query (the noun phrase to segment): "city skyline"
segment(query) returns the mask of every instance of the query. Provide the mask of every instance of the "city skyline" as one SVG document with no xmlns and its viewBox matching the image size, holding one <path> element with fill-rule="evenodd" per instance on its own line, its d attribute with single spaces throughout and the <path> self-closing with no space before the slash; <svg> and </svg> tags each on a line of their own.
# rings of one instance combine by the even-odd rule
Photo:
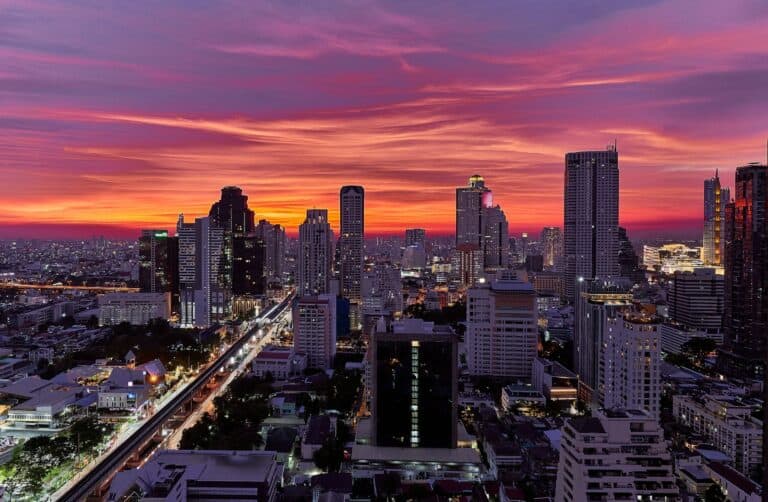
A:
<svg viewBox="0 0 768 502">
<path fill-rule="evenodd" d="M 282 225 L 294 237 L 307 207 L 329 208 L 330 223 L 338 229 L 337 196 L 341 184 L 365 185 L 367 231 L 370 235 L 400 233 L 405 227 L 424 226 L 431 235 L 449 235 L 453 229 L 452 191 L 475 172 L 485 177 L 508 216 L 512 233 L 562 225 L 563 155 L 569 151 L 600 149 L 617 139 L 622 159 L 621 225 L 634 237 L 661 233 L 700 237 L 702 223 L 701 182 L 719 168 L 724 186 L 733 186 L 734 167 L 765 158 L 760 118 L 767 105 L 761 95 L 768 73 L 759 63 L 766 52 L 759 44 L 768 10 L 757 2 L 701 3 L 674 1 L 593 4 L 575 9 L 554 9 L 545 2 L 514 6 L 488 3 L 482 7 L 374 4 L 302 9 L 300 17 L 292 6 L 252 4 L 183 9 L 174 4 L 156 6 L 150 23 L 140 7 L 93 9 L 85 5 L 58 6 L 44 1 L 3 7 L 0 49 L 7 64 L 0 78 L 0 104 L 3 160 L 0 173 L 6 184 L 0 208 L 0 237 L 136 237 L 139 228 L 172 228 L 179 211 L 192 218 L 205 215 L 219 188 L 235 183 L 248 193 L 257 216 Z M 653 30 L 631 30 L 628 26 L 653 26 Z"/>
</svg>

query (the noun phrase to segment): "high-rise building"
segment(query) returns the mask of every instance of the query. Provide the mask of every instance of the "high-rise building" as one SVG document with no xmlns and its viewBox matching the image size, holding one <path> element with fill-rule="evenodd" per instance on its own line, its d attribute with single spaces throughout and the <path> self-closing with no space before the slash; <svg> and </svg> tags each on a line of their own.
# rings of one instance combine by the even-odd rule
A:
<svg viewBox="0 0 768 502">
<path fill-rule="evenodd" d="M 234 235 L 242 235 L 250 233 L 254 231 L 254 213 L 248 206 L 248 197 L 242 193 L 242 189 L 236 186 L 226 186 L 221 189 L 221 199 L 212 205 L 209 215 L 215 225 L 221 227 Z"/>
<path fill-rule="evenodd" d="M 257 235 L 236 235 L 232 239 L 233 272 L 232 289 L 233 294 L 239 296 L 252 296 L 263 295 L 265 288 L 265 244 Z"/>
<path fill-rule="evenodd" d="M 157 293 L 163 293 L 167 292 L 171 294 L 171 302 L 173 311 L 178 308 L 178 286 L 179 282 L 178 275 L 178 238 L 168 235 L 167 230 L 142 230 L 139 240 L 139 286 L 140 292 Z"/>
<path fill-rule="evenodd" d="M 716 169 L 715 176 L 704 181 L 704 230 L 703 235 L 702 258 L 705 264 L 710 265 L 721 265 L 725 242 L 723 235 L 725 216 L 725 206 L 730 200 L 730 189 L 721 187 L 718 171 Z"/>
<path fill-rule="evenodd" d="M 361 281 L 364 262 L 364 188 L 360 186 L 343 186 L 340 191 L 340 221 L 339 252 L 340 258 L 339 265 L 341 294 L 350 301 L 350 311 L 354 325 L 359 321 L 360 310 L 362 301 L 361 292 Z"/>
<path fill-rule="evenodd" d="M 566 295 L 571 301 L 576 301 L 577 279 L 612 278 L 619 274 L 618 258 L 619 169 L 617 149 L 613 146 L 604 151 L 588 151 L 569 153 L 565 156 L 564 239 Z"/>
<path fill-rule="evenodd" d="M 195 326 L 194 292 L 196 284 L 196 232 L 194 223 L 185 223 L 183 214 L 180 214 L 177 223 L 176 236 L 178 240 L 178 272 L 180 311 L 180 322 L 183 327 L 188 327 Z"/>
<path fill-rule="evenodd" d="M 484 208 L 484 239 L 483 243 L 484 259 L 484 268 L 488 270 L 496 270 L 506 268 L 508 263 L 509 246 L 508 223 L 505 215 L 500 206 L 496 206 Z"/>
<path fill-rule="evenodd" d="M 459 271 L 459 283 L 463 286 L 473 286 L 482 275 L 483 271 L 483 254 L 481 248 L 473 244 L 462 244 L 456 247 L 454 255 L 454 269 Z"/>
<path fill-rule="evenodd" d="M 336 296 L 324 294 L 322 295 L 302 296 L 296 302 L 293 308 L 294 352 L 306 354 L 308 367 L 324 369 L 331 368 L 336 351 L 336 336 L 337 332 L 336 317 Z"/>
<path fill-rule="evenodd" d="M 498 272 L 495 279 L 488 283 L 481 283 L 469 289 L 467 295 L 467 328 L 465 340 L 469 373 L 473 375 L 490 377 L 498 379 L 530 381 L 533 361 L 537 354 L 538 334 L 536 293 L 530 283 L 518 280 L 511 271 Z"/>
<path fill-rule="evenodd" d="M 405 230 L 405 247 L 416 245 L 420 245 L 422 249 L 426 249 L 426 233 L 425 229 L 419 228 L 411 228 Z"/>
<path fill-rule="evenodd" d="M 231 289 L 230 276 L 222 272 L 225 249 L 225 231 L 222 227 L 214 225 L 210 217 L 204 217 L 195 219 L 195 261 L 194 326 L 206 327 L 212 324 L 226 320 L 231 313 Z"/>
<path fill-rule="evenodd" d="M 663 430 L 656 419 L 641 410 L 608 410 L 591 417 L 579 417 L 566 420 L 560 445 L 560 458 L 556 485 L 555 502 L 589 501 L 594 500 L 616 501 L 620 500 L 672 502 L 679 500 L 679 492 L 673 472 L 672 459 L 665 440 Z"/>
<path fill-rule="evenodd" d="M 722 343 L 722 327 L 724 307 L 724 277 L 713 268 L 697 268 L 690 272 L 676 272 L 670 282 L 667 296 L 668 314 L 669 320 L 662 325 L 660 329 L 662 340 L 662 349 L 667 352 L 680 353 L 683 345 L 693 338 L 698 337 L 704 337 L 711 338 L 718 343 Z"/>
<path fill-rule="evenodd" d="M 284 268 L 285 254 L 285 229 L 279 224 L 272 224 L 266 220 L 260 220 L 255 230 L 255 234 L 264 244 L 264 271 L 265 277 L 278 283 L 282 282 L 282 277 Z"/>
<path fill-rule="evenodd" d="M 645 272 L 640 268 L 639 259 L 632 243 L 628 237 L 627 230 L 623 227 L 618 227 L 618 256 L 619 276 L 628 279 L 634 284 L 643 282 Z"/>
<path fill-rule="evenodd" d="M 725 306 L 724 319 L 725 351 L 721 358 L 727 373 L 747 377 L 759 377 L 763 372 L 768 334 L 768 247 L 768 165 L 750 164 L 736 169 L 735 200 L 726 206 L 725 245 Z"/>
<path fill-rule="evenodd" d="M 543 227 L 540 238 L 542 247 L 542 252 L 544 259 L 544 266 L 546 270 L 556 269 L 563 255 L 563 239 L 560 227 Z"/>
<path fill-rule="evenodd" d="M 405 319 L 393 323 L 389 331 L 379 330 L 373 335 L 371 344 L 373 396 L 371 400 L 373 424 L 373 444 L 378 447 L 424 448 L 457 448 L 457 410 L 458 368 L 457 337 L 449 326 L 437 326 L 419 319 Z"/>
<path fill-rule="evenodd" d="M 609 320 L 622 317 L 624 312 L 632 306 L 632 295 L 623 288 L 615 284 L 603 280 L 591 279 L 583 279 L 578 282 L 579 289 L 575 307 L 574 361 L 575 371 L 579 376 L 580 382 L 580 399 L 590 402 L 598 398 L 597 392 L 602 372 L 601 365 L 603 360 L 601 350 L 607 336 Z"/>
<path fill-rule="evenodd" d="M 333 246 L 333 233 L 329 223 L 327 209 L 308 209 L 305 220 L 299 227 L 299 241 L 297 283 L 297 288 L 299 296 L 329 293 L 332 274 Z"/>
<path fill-rule="evenodd" d="M 467 244 L 474 245 L 481 249 L 483 248 L 484 226 L 484 209 L 492 206 L 492 191 L 485 187 L 484 179 L 478 175 L 474 175 L 469 178 L 468 186 L 456 188 L 456 246 Z"/>
<path fill-rule="evenodd" d="M 607 330 L 601 349 L 600 380 L 598 384 L 600 405 L 604 408 L 639 409 L 645 411 L 655 418 L 659 418 L 661 391 L 660 371 L 661 359 L 661 345 L 658 319 L 634 313 L 628 313 L 623 316 L 606 319 Z"/>
</svg>

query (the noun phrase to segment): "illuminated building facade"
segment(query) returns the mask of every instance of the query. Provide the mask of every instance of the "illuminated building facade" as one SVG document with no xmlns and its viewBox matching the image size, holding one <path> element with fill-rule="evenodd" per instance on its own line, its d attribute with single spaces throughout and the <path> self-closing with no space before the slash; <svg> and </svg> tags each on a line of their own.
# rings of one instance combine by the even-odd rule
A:
<svg viewBox="0 0 768 502">
<path fill-rule="evenodd" d="M 701 258 L 705 264 L 721 266 L 725 242 L 723 238 L 726 205 L 730 200 L 730 189 L 721 187 L 718 171 L 716 170 L 714 177 L 704 181 L 704 225 L 702 254 Z"/>
<path fill-rule="evenodd" d="M 392 323 L 391 331 L 377 331 L 372 338 L 372 416 L 373 420 L 372 443 L 378 447 L 423 448 L 457 448 L 457 410 L 458 368 L 457 337 L 449 326 L 437 326 L 419 319 L 407 319 Z"/>
<path fill-rule="evenodd" d="M 305 220 L 299 227 L 299 242 L 297 280 L 298 295 L 326 294 L 330 292 L 330 286 L 332 271 L 333 249 L 333 233 L 328 220 L 328 209 L 308 209 Z"/>
</svg>

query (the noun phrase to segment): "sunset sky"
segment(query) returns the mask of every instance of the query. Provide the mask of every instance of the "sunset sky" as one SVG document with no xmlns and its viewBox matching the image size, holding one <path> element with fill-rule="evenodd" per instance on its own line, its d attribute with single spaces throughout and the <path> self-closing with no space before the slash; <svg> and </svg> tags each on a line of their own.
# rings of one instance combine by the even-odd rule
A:
<svg viewBox="0 0 768 502">
<path fill-rule="evenodd" d="M 621 174 L 621 221 L 633 237 L 663 232 L 694 235 L 701 229 L 703 180 L 719 168 L 725 184 L 731 187 L 735 166 L 765 159 L 768 109 L 768 1 L 621 1 L 573 0 L 347 2 L 171 1 L 0 1 L 0 237 L 135 237 L 141 227 L 172 228 L 179 212 L 192 217 L 206 213 L 223 185 L 241 185 L 258 217 L 283 224 L 294 234 L 307 207 L 327 207 L 336 221 L 340 184 L 363 184 L 366 189 L 366 233 L 398 233 L 407 226 L 422 226 L 435 233 L 451 233 L 454 225 L 454 190 L 476 172 L 482 175 L 506 213 L 512 232 L 538 232 L 542 226 L 562 224 L 563 158 L 566 151 L 600 149 L 617 139 Z"/>
</svg>

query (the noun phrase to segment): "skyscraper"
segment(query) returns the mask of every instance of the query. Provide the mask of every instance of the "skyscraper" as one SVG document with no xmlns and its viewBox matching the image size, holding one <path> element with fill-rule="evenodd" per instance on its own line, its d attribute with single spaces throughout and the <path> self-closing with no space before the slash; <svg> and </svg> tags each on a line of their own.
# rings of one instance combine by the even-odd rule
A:
<svg viewBox="0 0 768 502">
<path fill-rule="evenodd" d="M 712 265 L 721 265 L 725 241 L 723 237 L 726 204 L 730 201 L 730 189 L 721 187 L 718 171 L 716 170 L 714 178 L 704 180 L 704 230 L 703 235 L 702 258 L 705 264 Z"/>
<path fill-rule="evenodd" d="M 669 284 L 667 299 L 669 320 L 660 327 L 663 351 L 670 353 L 680 353 L 683 345 L 693 338 L 710 338 L 721 344 L 723 338 L 722 329 L 724 306 L 724 276 L 716 273 L 716 268 L 697 268 L 690 272 L 677 271 Z"/>
<path fill-rule="evenodd" d="M 618 261 L 618 239 L 619 185 L 618 152 L 612 145 L 605 151 L 588 151 L 567 153 L 565 159 L 564 228 L 564 239 L 566 294 L 571 301 L 575 300 L 577 279 L 610 278 L 615 277 L 619 272 Z"/>
<path fill-rule="evenodd" d="M 377 330 L 371 341 L 373 394 L 372 398 L 373 444 L 378 447 L 427 448 L 457 448 L 457 408 L 458 368 L 457 337 L 449 326 L 437 326 L 419 319 L 405 319 L 393 323 L 391 331 Z"/>
<path fill-rule="evenodd" d="M 188 327 L 195 326 L 194 292 L 196 284 L 196 232 L 194 223 L 186 223 L 184 220 L 184 215 L 180 214 L 178 219 L 176 233 L 178 241 L 178 272 L 180 307 L 180 319 L 182 327 Z"/>
<path fill-rule="evenodd" d="M 170 291 L 171 285 L 173 280 L 171 266 L 169 259 L 169 238 L 167 230 L 142 230 L 139 239 L 139 288 L 141 292 L 161 293 Z"/>
<path fill-rule="evenodd" d="M 343 186 L 340 191 L 340 232 L 339 241 L 341 294 L 350 301 L 350 308 L 354 323 L 359 322 L 360 309 L 362 301 L 361 296 L 361 281 L 363 268 L 364 236 L 364 190 L 362 186 Z"/>
<path fill-rule="evenodd" d="M 410 228 L 405 230 L 405 247 L 416 245 L 420 245 L 422 249 L 426 249 L 426 233 L 425 229 L 419 228 Z"/>
<path fill-rule="evenodd" d="M 258 257 L 259 251 L 255 243 L 235 242 L 251 235 L 254 230 L 254 212 L 248 208 L 248 197 L 242 194 L 242 189 L 236 186 L 226 186 L 221 189 L 221 199 L 213 204 L 209 213 L 210 226 L 222 229 L 222 248 L 221 255 L 218 261 L 218 284 L 221 289 L 238 290 L 236 294 L 241 295 L 256 295 L 263 292 L 263 279 L 258 281 L 250 279 L 246 280 L 242 277 L 246 272 L 252 278 L 258 276 L 263 278 L 263 271 L 259 272 L 254 270 L 257 261 L 263 266 L 263 257 Z M 236 257 L 235 248 L 240 254 Z M 239 283 L 235 289 L 235 282 Z M 247 265 L 248 271 L 244 271 Z"/>
<path fill-rule="evenodd" d="M 537 354 L 538 335 L 536 293 L 530 283 L 518 280 L 512 271 L 498 272 L 495 279 L 489 283 L 478 284 L 467 291 L 467 328 L 465 338 L 468 370 L 471 375 L 489 377 L 499 379 L 528 381 L 531 377 L 533 361 Z"/>
<path fill-rule="evenodd" d="M 280 283 L 282 280 L 285 256 L 285 229 L 279 224 L 272 224 L 266 220 L 260 220 L 255 230 L 255 234 L 264 244 L 265 251 L 264 266 L 264 274 L 267 279 Z"/>
<path fill-rule="evenodd" d="M 496 206 L 484 208 L 484 239 L 483 243 L 484 253 L 484 268 L 490 270 L 496 270 L 506 268 L 508 263 L 509 247 L 508 224 L 506 217 L 500 206 Z"/>
<path fill-rule="evenodd" d="M 544 262 L 544 266 L 547 270 L 551 270 L 557 267 L 563 255 L 563 236 L 559 227 L 544 227 L 541 232 L 541 237 L 540 237 Z"/>
<path fill-rule="evenodd" d="M 207 327 L 214 323 L 224 321 L 230 315 L 231 285 L 228 277 L 222 273 L 222 262 L 225 250 L 224 241 L 225 229 L 213 224 L 211 217 L 204 217 L 195 219 L 195 255 L 194 326 Z"/>
<path fill-rule="evenodd" d="M 330 284 L 332 271 L 333 249 L 333 233 L 328 220 L 328 209 L 308 209 L 305 220 L 299 227 L 299 238 L 297 286 L 299 296 L 330 293 Z"/>
<path fill-rule="evenodd" d="M 484 208 L 492 206 L 492 191 L 485 187 L 484 179 L 478 175 L 474 175 L 469 178 L 468 186 L 456 188 L 456 247 L 466 244 L 474 245 L 483 250 L 484 224 Z"/>
<path fill-rule="evenodd" d="M 768 166 L 753 163 L 736 169 L 735 200 L 726 206 L 725 245 L 725 268 L 724 351 L 719 359 L 723 365 L 723 370 L 732 375 L 746 377 L 759 377 L 764 371 L 768 334 L 768 258 L 768 172 Z"/>
<path fill-rule="evenodd" d="M 234 235 L 241 235 L 253 232 L 254 228 L 254 212 L 248 208 L 248 197 L 242 193 L 242 189 L 236 186 L 226 186 L 221 189 L 221 199 L 212 205 L 209 215 L 214 224 L 223 228 Z"/>
</svg>

